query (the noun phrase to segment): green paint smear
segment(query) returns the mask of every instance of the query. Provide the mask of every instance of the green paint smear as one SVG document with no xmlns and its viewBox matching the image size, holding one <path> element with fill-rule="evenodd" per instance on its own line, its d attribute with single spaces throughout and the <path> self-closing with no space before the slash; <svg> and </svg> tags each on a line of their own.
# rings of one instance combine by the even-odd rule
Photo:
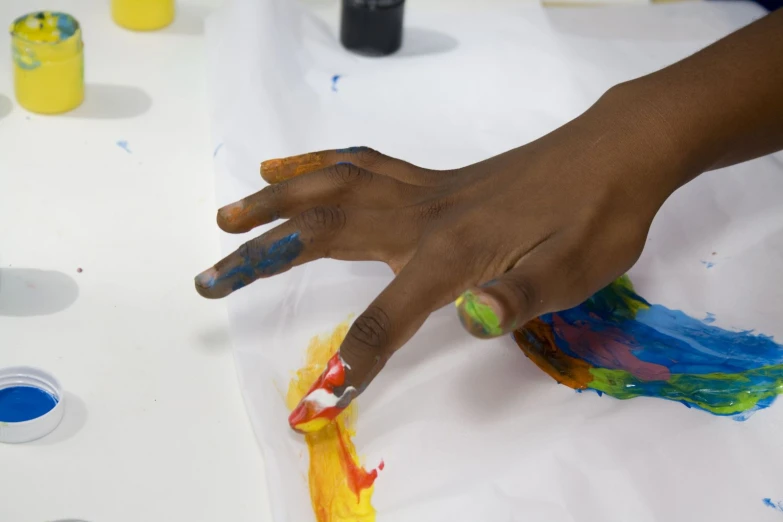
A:
<svg viewBox="0 0 783 522">
<path fill-rule="evenodd" d="M 668 381 L 642 381 L 626 371 L 597 368 L 589 369 L 595 380 L 587 384 L 589 388 L 605 393 L 619 399 L 630 399 L 641 396 L 654 396 L 688 404 L 718 415 L 732 415 L 756 409 L 783 392 L 783 365 L 774 365 L 746 371 L 737 374 L 715 373 L 699 375 L 693 374 L 673 374 Z"/>
<path fill-rule="evenodd" d="M 485 334 L 492 336 L 499 336 L 504 333 L 501 327 L 499 318 L 491 307 L 484 303 L 480 302 L 479 297 L 471 291 L 468 291 L 463 294 L 460 307 L 471 320 L 481 326 Z"/>
</svg>

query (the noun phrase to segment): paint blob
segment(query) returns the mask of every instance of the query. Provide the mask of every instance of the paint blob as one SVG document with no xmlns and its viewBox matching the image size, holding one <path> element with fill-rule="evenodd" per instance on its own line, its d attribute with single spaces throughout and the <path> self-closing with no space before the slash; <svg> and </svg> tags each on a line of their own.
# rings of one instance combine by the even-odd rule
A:
<svg viewBox="0 0 783 522">
<path fill-rule="evenodd" d="M 35 419 L 44 415 L 50 411 L 56 406 L 58 401 L 54 396 L 42 389 L 31 386 L 14 386 L 0 389 L 0 422 L 23 422 Z"/>
<path fill-rule="evenodd" d="M 578 390 L 591 389 L 623 400 L 641 396 L 664 398 L 719 415 L 733 416 L 736 420 L 745 420 L 755 411 L 768 407 L 783 390 L 783 347 L 768 336 L 747 331 L 730 331 L 713 326 L 714 316 L 710 314 L 703 320 L 694 319 L 680 311 L 649 303 L 635 292 L 629 278 L 624 276 L 594 295 L 580 306 L 561 312 L 544 315 L 514 333 L 515 340 L 530 359 L 558 382 Z"/>
<path fill-rule="evenodd" d="M 310 458 L 308 477 L 312 507 L 318 522 L 375 522 L 375 513 L 371 501 L 378 470 L 367 471 L 362 466 L 352 440 L 357 413 L 356 405 L 352 403 L 333 421 L 318 431 L 304 434 Z M 307 351 L 306 364 L 299 370 L 290 382 L 286 400 L 289 409 L 293 410 L 308 393 L 327 367 L 328 363 L 337 355 L 340 346 L 348 331 L 348 322 L 337 327 L 329 337 L 312 339 Z"/>
</svg>

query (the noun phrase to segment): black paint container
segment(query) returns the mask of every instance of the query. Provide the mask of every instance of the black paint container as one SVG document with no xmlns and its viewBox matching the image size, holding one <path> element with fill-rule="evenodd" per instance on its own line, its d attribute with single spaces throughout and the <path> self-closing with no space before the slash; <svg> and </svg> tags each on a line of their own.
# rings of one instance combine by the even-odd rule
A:
<svg viewBox="0 0 783 522">
<path fill-rule="evenodd" d="M 372 56 L 382 56 L 392 54 L 400 48 L 402 41 L 404 0 L 343 0 L 340 38 L 344 47 L 357 53 Z"/>
</svg>

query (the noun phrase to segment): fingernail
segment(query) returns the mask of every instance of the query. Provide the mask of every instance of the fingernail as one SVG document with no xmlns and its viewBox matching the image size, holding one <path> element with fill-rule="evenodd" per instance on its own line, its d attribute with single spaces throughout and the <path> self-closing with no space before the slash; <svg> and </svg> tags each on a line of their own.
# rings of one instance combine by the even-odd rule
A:
<svg viewBox="0 0 783 522">
<path fill-rule="evenodd" d="M 223 207 L 218 210 L 218 216 L 227 222 L 231 223 L 237 220 L 245 207 L 244 202 L 241 200 L 234 203 L 227 205 Z"/>
<path fill-rule="evenodd" d="M 211 288 L 214 284 L 218 273 L 216 267 L 211 267 L 211 268 L 201 273 L 195 277 L 195 284 L 202 288 Z"/>
<path fill-rule="evenodd" d="M 462 325 L 473 335 L 483 338 L 490 338 L 503 335 L 504 331 L 502 326 L 504 318 L 503 307 L 493 296 L 480 291 L 467 290 L 455 302 Z"/>
<path fill-rule="evenodd" d="M 301 433 L 311 433 L 321 430 L 335 419 L 350 403 L 357 394 L 356 389 L 350 386 L 345 387 L 345 364 L 337 353 L 328 361 L 326 369 L 310 389 L 307 394 L 289 416 L 289 423 L 292 429 Z"/>
</svg>

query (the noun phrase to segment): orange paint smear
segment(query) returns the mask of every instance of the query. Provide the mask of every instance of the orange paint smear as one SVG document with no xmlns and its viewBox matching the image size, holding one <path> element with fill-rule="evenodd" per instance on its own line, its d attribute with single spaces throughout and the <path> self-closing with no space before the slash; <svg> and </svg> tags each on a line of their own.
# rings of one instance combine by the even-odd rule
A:
<svg viewBox="0 0 783 522">
<path fill-rule="evenodd" d="M 282 182 L 300 175 L 325 168 L 327 165 L 325 161 L 325 153 L 321 152 L 314 152 L 285 158 L 268 160 L 261 163 L 260 173 L 263 179 L 271 184 Z"/>
<path fill-rule="evenodd" d="M 538 319 L 534 319 L 513 334 L 515 340 L 524 353 L 541 369 L 558 382 L 574 389 L 586 389 L 593 378 L 590 372 L 590 365 L 585 361 L 568 356 L 556 348 L 551 328 Z"/>
<path fill-rule="evenodd" d="M 305 434 L 310 459 L 308 477 L 312 506 L 318 522 L 375 522 L 376 514 L 371 502 L 377 470 L 368 471 L 363 468 L 352 440 L 357 412 L 355 404 L 351 405 L 320 431 Z M 306 363 L 291 380 L 286 400 L 289 409 L 293 410 L 325 370 L 327 363 L 337 352 L 348 330 L 348 323 L 343 323 L 328 337 L 312 339 L 308 348 Z"/>
<path fill-rule="evenodd" d="M 306 400 L 298 405 L 289 416 L 289 424 L 293 429 L 302 433 L 316 431 L 329 423 L 342 412 L 343 408 L 333 407 L 322 408 L 313 402 Z M 326 370 L 316 381 L 308 391 L 306 397 L 318 390 L 334 396 L 336 388 L 345 384 L 345 369 L 339 356 L 336 352 L 328 361 Z"/>
</svg>

